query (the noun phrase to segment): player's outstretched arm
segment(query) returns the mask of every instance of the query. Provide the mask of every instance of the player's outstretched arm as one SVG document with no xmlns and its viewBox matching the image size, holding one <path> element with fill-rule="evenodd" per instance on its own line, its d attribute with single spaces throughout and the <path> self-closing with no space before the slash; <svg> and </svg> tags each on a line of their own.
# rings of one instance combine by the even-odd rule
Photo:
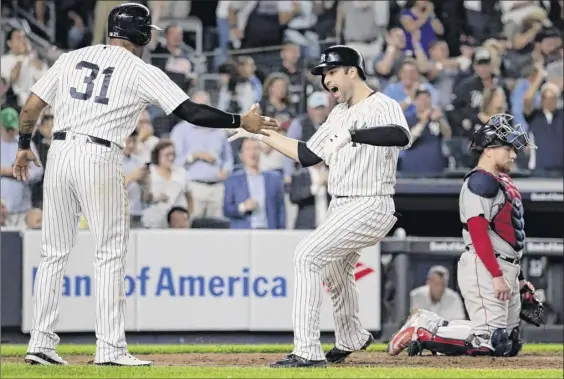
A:
<svg viewBox="0 0 564 379">
<path fill-rule="evenodd" d="M 192 124 L 204 127 L 231 129 L 242 128 L 252 133 L 264 133 L 263 130 L 274 129 L 281 127 L 276 120 L 272 118 L 259 115 L 257 112 L 258 108 L 258 104 L 253 105 L 249 111 L 241 115 L 228 113 L 207 105 L 196 103 L 187 98 L 172 112 L 178 117 Z"/>
<path fill-rule="evenodd" d="M 411 134 L 407 128 L 396 124 L 385 124 L 387 125 L 357 129 L 354 128 L 349 130 L 343 128 L 329 131 L 328 140 L 324 147 L 324 153 L 326 162 L 333 162 L 336 152 L 350 142 L 362 144 L 374 146 L 383 146 L 388 147 L 395 146 L 401 148 L 409 148 L 411 140 Z"/>
<path fill-rule="evenodd" d="M 154 104 L 164 110 L 167 115 L 172 114 L 192 124 L 204 127 L 230 129 L 243 128 L 253 133 L 262 133 L 262 129 L 276 129 L 280 127 L 277 121 L 269 117 L 265 117 L 258 114 L 258 104 L 253 105 L 249 111 L 243 114 L 234 114 L 225 112 L 213 107 L 191 101 L 186 93 L 161 70 L 154 66 L 147 64 L 139 64 L 137 67 L 138 89 L 141 101 L 145 104 Z"/>
<path fill-rule="evenodd" d="M 410 141 L 410 138 L 406 129 L 398 125 L 389 124 L 391 125 L 371 127 L 360 129 L 356 129 L 350 130 L 351 136 L 351 142 L 376 146 L 389 146 L 404 147 L 408 145 Z"/>
<path fill-rule="evenodd" d="M 232 141 L 241 138 L 253 138 L 261 141 L 265 143 L 275 150 L 295 161 L 300 163 L 304 167 L 309 167 L 321 162 L 322 158 L 320 157 L 309 148 L 305 142 L 284 136 L 272 130 L 268 130 L 261 134 L 255 134 L 239 129 L 236 134 L 233 135 L 227 140 Z"/>
</svg>

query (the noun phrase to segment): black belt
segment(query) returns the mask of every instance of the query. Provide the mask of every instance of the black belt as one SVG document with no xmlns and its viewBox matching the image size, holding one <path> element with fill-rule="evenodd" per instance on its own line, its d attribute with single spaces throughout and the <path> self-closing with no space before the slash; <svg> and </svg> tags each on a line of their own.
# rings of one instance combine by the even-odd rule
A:
<svg viewBox="0 0 564 379">
<path fill-rule="evenodd" d="M 496 253 L 495 256 L 500 259 L 512 264 L 520 264 L 520 259 L 518 258 L 512 258 L 501 256 L 501 255 Z"/>
<path fill-rule="evenodd" d="M 502 255 L 498 253 L 494 253 L 495 257 L 512 264 L 520 264 L 520 258 L 511 258 L 503 256 Z M 466 251 L 470 251 L 470 249 L 467 245 L 466 247 Z"/>
<path fill-rule="evenodd" d="M 499 258 L 510 263 L 515 264 L 520 264 L 520 259 L 518 258 L 508 258 L 504 257 L 497 253 L 495 253 L 496 258 Z M 463 229 L 469 232 L 469 231 L 468 227 L 466 223 L 463 223 Z M 495 232 L 494 226 L 494 222 L 490 222 L 490 226 L 493 232 L 494 231 Z M 470 248 L 466 247 L 467 250 L 470 250 L 468 249 Z M 506 242 L 508 241 L 503 240 Z"/>
<path fill-rule="evenodd" d="M 192 181 L 200 184 L 209 185 L 211 185 L 209 186 L 214 185 L 222 183 L 222 182 L 217 181 L 213 182 L 201 181 L 197 180 L 194 180 Z"/>
<path fill-rule="evenodd" d="M 110 141 L 96 137 L 88 135 L 87 134 L 88 140 L 89 142 L 101 145 L 110 148 L 112 143 Z M 56 140 L 66 140 L 67 133 L 65 132 L 57 132 L 53 134 L 53 139 Z"/>
</svg>

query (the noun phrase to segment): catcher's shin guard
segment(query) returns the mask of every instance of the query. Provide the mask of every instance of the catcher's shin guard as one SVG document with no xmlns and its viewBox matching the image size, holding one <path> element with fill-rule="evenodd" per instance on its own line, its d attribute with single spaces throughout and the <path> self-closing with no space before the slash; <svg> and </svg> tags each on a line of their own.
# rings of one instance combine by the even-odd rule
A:
<svg viewBox="0 0 564 379">
<path fill-rule="evenodd" d="M 512 346 L 508 354 L 508 356 L 513 357 L 518 355 L 523 345 L 523 342 L 521 338 L 521 335 L 519 327 L 515 327 L 511 332 L 509 336 L 509 340 L 512 341 Z"/>
<path fill-rule="evenodd" d="M 493 349 L 493 356 L 508 356 L 511 351 L 513 347 L 512 348 L 513 343 L 509 336 L 506 329 L 496 329 L 491 336 L 491 342 Z"/>
<path fill-rule="evenodd" d="M 408 355 L 413 356 L 421 353 L 425 350 L 429 350 L 434 354 L 440 354 L 448 356 L 456 356 L 469 355 L 473 356 L 482 355 L 491 355 L 491 350 L 487 347 L 479 346 L 477 347 L 473 346 L 474 335 L 470 335 L 466 340 L 443 337 L 432 333 L 428 330 L 420 327 L 417 331 L 417 340 L 413 342 L 408 348 Z"/>
</svg>

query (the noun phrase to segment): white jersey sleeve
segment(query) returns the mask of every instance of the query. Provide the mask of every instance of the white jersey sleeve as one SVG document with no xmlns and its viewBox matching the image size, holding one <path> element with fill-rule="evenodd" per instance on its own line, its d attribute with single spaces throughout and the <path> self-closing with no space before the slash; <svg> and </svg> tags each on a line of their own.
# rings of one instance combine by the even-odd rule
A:
<svg viewBox="0 0 564 379">
<path fill-rule="evenodd" d="M 324 160 L 324 147 L 326 139 L 328 135 L 328 126 L 327 122 L 323 123 L 307 142 L 306 145 L 312 152 L 320 158 Z"/>
<path fill-rule="evenodd" d="M 58 58 L 50 69 L 34 84 L 30 90 L 33 93 L 46 103 L 52 107 L 56 97 L 57 90 L 61 75 L 63 71 L 64 63 L 67 54 L 65 53 Z"/>
<path fill-rule="evenodd" d="M 389 125 L 391 124 L 401 126 L 409 139 L 408 145 L 399 148 L 403 150 L 410 148 L 412 143 L 412 138 L 408 124 L 400 105 L 398 102 L 390 98 L 387 98 L 383 105 L 385 110 L 379 114 L 378 121 L 379 125 Z"/>
<path fill-rule="evenodd" d="M 140 98 L 143 103 L 156 105 L 163 109 L 163 110 L 169 116 L 180 104 L 189 99 L 189 96 L 162 71 L 158 68 L 149 64 L 139 65 L 139 90 Z"/>
<path fill-rule="evenodd" d="M 325 143 L 331 129 L 331 124 L 337 122 L 338 115 L 341 110 L 340 105 L 336 105 L 331 111 L 326 120 L 318 129 L 313 135 L 307 142 L 307 147 L 320 158 L 324 160 L 324 149 Z"/>
</svg>

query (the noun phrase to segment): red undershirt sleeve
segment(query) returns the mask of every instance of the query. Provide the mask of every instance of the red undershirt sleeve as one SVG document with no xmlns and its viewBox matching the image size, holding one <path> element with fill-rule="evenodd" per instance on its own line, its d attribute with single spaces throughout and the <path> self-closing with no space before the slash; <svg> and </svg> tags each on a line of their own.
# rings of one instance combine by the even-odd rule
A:
<svg viewBox="0 0 564 379">
<path fill-rule="evenodd" d="M 477 254 L 483 263 L 494 278 L 502 276 L 503 273 L 495 256 L 492 242 L 488 234 L 489 226 L 489 221 L 482 216 L 471 217 L 467 222 L 468 230 L 472 243 Z"/>
</svg>

